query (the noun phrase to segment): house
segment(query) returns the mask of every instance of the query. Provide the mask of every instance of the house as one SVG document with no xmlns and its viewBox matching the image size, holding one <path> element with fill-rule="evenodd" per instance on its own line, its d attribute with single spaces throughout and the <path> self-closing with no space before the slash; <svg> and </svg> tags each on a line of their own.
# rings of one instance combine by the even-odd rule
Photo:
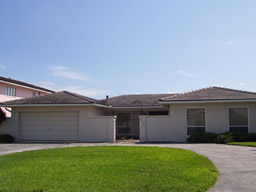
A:
<svg viewBox="0 0 256 192">
<path fill-rule="evenodd" d="M 1 76 L 0 77 L 0 102 L 2 102 L 14 100 L 24 98 L 28 98 L 34 96 L 38 96 L 55 92 L 51 90 L 50 90 L 37 86 L 24 82 Z M 1 109 L 6 113 L 7 117 L 11 117 L 11 113 L 7 110 L 3 108 Z"/>
<path fill-rule="evenodd" d="M 65 91 L 42 96 L 23 99 L 6 102 L 0 106 L 11 107 L 13 112 L 12 117 L 0 127 L 0 134 L 4 133 L 8 133 L 14 136 L 17 141 L 67 141 L 90 142 L 114 142 L 116 137 L 122 136 L 139 137 L 141 142 L 185 142 L 188 136 L 195 133 L 212 132 L 216 133 L 227 132 L 256 132 L 256 93 L 218 87 L 207 88 L 180 94 L 167 94 L 131 95 L 126 95 L 98 100 Z M 135 118 L 136 123 L 132 123 Z"/>
</svg>

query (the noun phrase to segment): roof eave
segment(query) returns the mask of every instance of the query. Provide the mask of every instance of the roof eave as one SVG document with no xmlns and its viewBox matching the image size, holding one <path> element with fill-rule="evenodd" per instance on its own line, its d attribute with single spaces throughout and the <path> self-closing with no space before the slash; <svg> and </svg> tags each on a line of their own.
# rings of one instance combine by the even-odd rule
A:
<svg viewBox="0 0 256 192">
<path fill-rule="evenodd" d="M 23 85 L 16 83 L 6 81 L 2 80 L 0 80 L 0 82 L 2 82 L 8 84 L 17 86 L 25 88 L 30 89 L 37 91 L 48 93 L 55 93 L 55 91 L 49 90 L 42 88 L 43 89 L 37 88 L 36 88 L 28 86 Z"/>
<path fill-rule="evenodd" d="M 78 107 L 81 106 L 95 106 L 100 107 L 109 108 L 109 106 L 99 104 L 91 103 L 85 104 L 87 103 L 82 103 L 84 104 L 0 104 L 0 107 L 11 107 L 9 108 L 16 107 L 57 107 L 74 106 Z"/>
<path fill-rule="evenodd" d="M 221 99 L 219 100 L 184 100 L 178 101 L 180 100 L 170 101 L 159 101 L 159 104 L 175 104 L 196 103 L 226 103 L 243 102 L 256 102 L 256 99 Z"/>
<path fill-rule="evenodd" d="M 160 105 L 159 106 L 153 105 L 155 106 L 111 106 L 111 108 L 116 109 L 139 109 L 154 108 L 164 108 L 164 107 Z"/>
</svg>

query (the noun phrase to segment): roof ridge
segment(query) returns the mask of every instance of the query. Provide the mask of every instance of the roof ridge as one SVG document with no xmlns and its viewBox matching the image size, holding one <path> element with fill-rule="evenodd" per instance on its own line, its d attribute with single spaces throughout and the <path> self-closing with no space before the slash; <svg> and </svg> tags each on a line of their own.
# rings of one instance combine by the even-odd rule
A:
<svg viewBox="0 0 256 192">
<path fill-rule="evenodd" d="M 62 92 L 64 91 L 59 91 L 61 92 L 54 92 L 50 94 L 40 95 L 29 97 L 25 98 L 21 98 L 8 101 L 0 102 L 2 103 L 9 102 L 13 101 L 18 100 L 22 101 L 35 98 L 38 97 L 43 97 L 55 95 L 58 93 Z"/>
<path fill-rule="evenodd" d="M 55 93 L 55 91 L 42 87 L 29 83 L 27 83 L 27 82 L 14 79 L 10 78 L 11 77 L 7 78 L 9 77 L 0 76 L 0 80 L 3 81 L 10 83 L 17 84 L 22 86 L 26 86 L 31 88 L 38 89 L 43 91 L 52 92 L 50 93 Z"/>
<path fill-rule="evenodd" d="M 74 93 L 64 90 L 65 91 L 60 91 L 65 93 L 73 96 L 81 99 L 86 101 L 87 98 L 90 102 L 94 103 L 96 100 L 97 99 L 90 98 L 86 96 L 81 95 Z"/>
<path fill-rule="evenodd" d="M 237 89 L 229 88 L 222 87 L 214 86 L 211 88 L 224 89 L 222 90 L 234 91 L 242 93 L 255 94 L 256 94 L 256 92 L 248 91 L 241 90 Z"/>
<path fill-rule="evenodd" d="M 205 90 L 218 89 L 225 91 L 235 92 L 239 93 L 250 94 L 254 96 L 255 94 L 256 96 L 256 92 L 245 91 L 241 90 L 228 88 L 215 86 L 211 86 L 209 87 L 203 88 L 192 91 L 185 92 L 181 94 L 179 94 L 172 96 L 159 99 L 159 101 L 162 101 L 170 99 L 170 100 L 173 99 L 177 99 L 175 98 L 179 99 L 179 97 L 186 96 L 190 94 L 197 93 Z"/>
<path fill-rule="evenodd" d="M 138 96 L 153 95 L 174 95 L 178 93 L 160 93 L 158 94 L 124 94 L 111 97 L 109 97 L 110 99 L 113 98 L 124 96 Z"/>
<path fill-rule="evenodd" d="M 165 97 L 158 100 L 163 100 L 171 98 L 175 98 L 175 97 L 179 96 L 183 95 L 181 96 L 193 93 L 204 90 L 211 88 L 214 88 L 212 87 L 205 87 L 207 88 L 203 88 L 195 90 L 189 91 L 182 93 L 174 95 L 169 97 Z"/>
</svg>

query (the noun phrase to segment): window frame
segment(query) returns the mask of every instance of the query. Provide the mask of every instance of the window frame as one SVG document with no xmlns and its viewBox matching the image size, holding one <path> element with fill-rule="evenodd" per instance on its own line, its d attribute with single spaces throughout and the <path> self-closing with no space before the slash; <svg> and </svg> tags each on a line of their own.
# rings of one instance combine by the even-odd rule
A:
<svg viewBox="0 0 256 192">
<path fill-rule="evenodd" d="M 187 137 L 191 136 L 188 134 L 188 127 L 204 127 L 205 129 L 205 134 L 207 131 L 207 108 L 205 107 L 186 107 L 185 112 L 186 110 L 186 133 Z M 205 126 L 188 126 L 188 109 L 204 109 L 205 117 Z"/>
<path fill-rule="evenodd" d="M 16 97 L 17 91 L 16 92 L 16 87 L 6 86 L 6 95 L 12 97 Z M 9 94 L 10 92 L 10 96 Z"/>
<path fill-rule="evenodd" d="M 230 132 L 230 127 L 247 127 L 248 129 L 248 133 L 250 133 L 250 118 L 249 107 L 247 106 L 232 106 L 228 107 L 228 132 Z M 242 125 L 238 125 L 234 126 L 230 125 L 230 109 L 234 108 L 232 109 L 236 108 L 234 109 L 239 108 L 246 108 L 247 110 L 247 119 L 248 121 L 247 126 Z"/>
</svg>

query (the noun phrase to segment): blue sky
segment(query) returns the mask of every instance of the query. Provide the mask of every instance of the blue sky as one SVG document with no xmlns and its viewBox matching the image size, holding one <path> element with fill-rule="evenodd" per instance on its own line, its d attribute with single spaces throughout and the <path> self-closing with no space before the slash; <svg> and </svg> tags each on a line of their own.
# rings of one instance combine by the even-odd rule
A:
<svg viewBox="0 0 256 192">
<path fill-rule="evenodd" d="M 183 92 L 215 85 L 245 90 L 256 91 L 256 26 L 255 22 L 256 16 L 256 1 L 252 0 L 153 0 L 80 0 L 37 0 L 0 0 L 0 75 L 28 82 L 56 90 L 67 90 L 98 98 L 108 95 L 112 96 L 121 94 Z"/>
</svg>

